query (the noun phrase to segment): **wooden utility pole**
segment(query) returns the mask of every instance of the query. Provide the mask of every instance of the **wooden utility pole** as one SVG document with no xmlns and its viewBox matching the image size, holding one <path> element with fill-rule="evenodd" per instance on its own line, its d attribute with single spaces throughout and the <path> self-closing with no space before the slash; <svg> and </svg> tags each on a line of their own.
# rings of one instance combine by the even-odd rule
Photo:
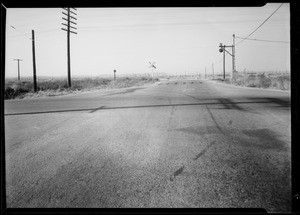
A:
<svg viewBox="0 0 300 215">
<path fill-rule="evenodd" d="M 18 81 L 20 81 L 20 68 L 19 61 L 23 61 L 20 59 L 13 59 L 17 61 L 18 61 Z"/>
<path fill-rule="evenodd" d="M 63 17 L 61 18 L 67 21 L 67 24 L 63 23 L 61 24 L 67 27 L 67 29 L 63 28 L 61 28 L 62 30 L 67 31 L 67 51 L 68 69 L 68 87 L 71 87 L 71 71 L 70 54 L 70 33 L 72 33 L 76 34 L 78 33 L 70 30 L 71 28 L 77 30 L 77 28 L 73 26 L 70 25 L 72 24 L 76 25 L 78 24 L 70 20 L 72 19 L 77 20 L 71 13 L 75 15 L 78 15 L 73 11 L 70 9 L 72 8 L 62 8 L 67 11 L 67 13 L 63 12 L 62 13 L 67 16 L 67 18 Z M 75 7 L 74 9 L 73 7 L 72 9 L 76 11 Z"/>
<path fill-rule="evenodd" d="M 32 47 L 33 63 L 33 78 L 34 92 L 38 91 L 37 90 L 36 74 L 36 68 L 35 53 L 35 43 L 34 30 L 32 30 Z"/>
<path fill-rule="evenodd" d="M 223 57 L 223 80 L 225 80 L 225 48 L 224 46 Z"/>
<path fill-rule="evenodd" d="M 232 53 L 232 62 L 233 72 L 237 71 L 236 70 L 235 59 L 235 34 L 233 34 L 233 38 Z"/>
<path fill-rule="evenodd" d="M 114 80 L 116 80 L 116 70 L 114 70 Z"/>
<path fill-rule="evenodd" d="M 205 80 L 206 78 L 206 66 L 205 68 Z"/>
<path fill-rule="evenodd" d="M 212 63 L 212 79 L 214 79 L 214 63 Z"/>
</svg>

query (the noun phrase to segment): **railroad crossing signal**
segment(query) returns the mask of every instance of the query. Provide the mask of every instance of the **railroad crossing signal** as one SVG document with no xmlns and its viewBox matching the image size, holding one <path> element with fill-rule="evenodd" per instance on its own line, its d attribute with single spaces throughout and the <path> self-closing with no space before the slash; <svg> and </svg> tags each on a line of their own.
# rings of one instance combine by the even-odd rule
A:
<svg viewBox="0 0 300 215">
<path fill-rule="evenodd" d="M 234 48 L 233 44 L 232 46 L 228 46 L 224 45 L 221 43 L 219 45 L 220 48 L 219 49 L 220 54 L 221 53 L 223 53 L 223 78 L 225 81 L 225 52 L 226 52 L 233 57 L 234 57 L 233 54 L 233 50 L 232 53 L 229 52 L 225 49 L 230 47 L 231 49 L 232 47 L 232 51 Z M 233 62 L 233 70 L 234 68 L 234 60 Z"/>
<path fill-rule="evenodd" d="M 152 77 L 154 78 L 153 68 L 156 69 L 156 66 L 154 65 L 156 62 L 151 63 L 149 60 L 149 62 L 150 66 L 148 67 L 152 69 Z"/>
</svg>

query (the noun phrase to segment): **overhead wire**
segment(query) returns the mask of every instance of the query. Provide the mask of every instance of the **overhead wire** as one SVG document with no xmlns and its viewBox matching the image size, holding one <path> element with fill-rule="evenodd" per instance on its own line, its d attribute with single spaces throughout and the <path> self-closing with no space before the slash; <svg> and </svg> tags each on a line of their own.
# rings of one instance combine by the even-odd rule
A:
<svg viewBox="0 0 300 215">
<path fill-rule="evenodd" d="M 238 37 L 236 35 L 236 38 L 247 40 L 259 41 L 266 42 L 281 43 L 289 43 L 291 42 L 283 41 L 279 41 L 269 40 L 255 39 L 246 38 Z"/>
<path fill-rule="evenodd" d="M 11 25 L 10 26 L 24 36 L 30 40 L 31 40 L 33 39 L 27 36 L 27 35 L 20 31 L 15 27 Z"/>
<path fill-rule="evenodd" d="M 284 3 L 281 3 L 278 8 L 274 11 L 273 11 L 271 15 L 266 18 L 261 24 L 246 37 L 245 38 L 239 37 L 235 37 L 243 40 L 241 40 L 241 41 L 235 44 L 235 46 L 236 46 L 246 40 L 250 40 L 257 41 L 265 42 L 282 43 L 289 43 L 291 42 L 281 41 L 275 41 L 269 40 L 253 39 L 248 38 L 252 35 L 264 24 L 281 8 Z M 219 63 L 223 60 L 221 59 L 218 63 Z M 227 54 L 229 53 L 225 53 L 225 55 Z"/>
<path fill-rule="evenodd" d="M 262 22 L 259 26 L 246 37 L 236 44 L 234 45 L 236 46 L 241 43 L 248 38 L 253 34 L 265 23 L 275 14 L 284 3 L 282 3 L 273 13 Z"/>
</svg>

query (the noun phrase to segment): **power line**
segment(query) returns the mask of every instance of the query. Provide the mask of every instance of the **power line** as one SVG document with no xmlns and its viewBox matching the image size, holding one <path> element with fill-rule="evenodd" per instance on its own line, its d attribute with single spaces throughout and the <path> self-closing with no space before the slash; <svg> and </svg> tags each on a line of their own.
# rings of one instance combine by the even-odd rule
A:
<svg viewBox="0 0 300 215">
<path fill-rule="evenodd" d="M 17 31 L 30 40 L 33 40 L 31 38 L 27 36 L 22 32 L 20 31 L 15 27 L 11 25 L 10 26 Z"/>
<path fill-rule="evenodd" d="M 266 42 L 282 43 L 289 43 L 291 42 L 282 41 L 278 41 L 268 40 L 254 39 L 247 38 L 235 37 L 237 38 L 247 40 L 259 41 Z"/>
<path fill-rule="evenodd" d="M 273 14 L 279 10 L 279 8 L 285 3 L 282 3 L 269 17 L 265 20 L 252 32 L 245 38 L 238 43 L 235 45 L 237 45 L 244 41 L 245 40 L 258 30 L 265 22 L 271 18 L 272 15 L 273 17 Z"/>
</svg>

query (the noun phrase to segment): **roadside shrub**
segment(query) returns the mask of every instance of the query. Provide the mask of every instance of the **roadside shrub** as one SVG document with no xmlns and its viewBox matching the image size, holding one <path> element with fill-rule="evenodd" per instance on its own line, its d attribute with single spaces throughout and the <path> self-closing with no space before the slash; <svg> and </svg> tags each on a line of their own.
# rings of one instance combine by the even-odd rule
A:
<svg viewBox="0 0 300 215">
<path fill-rule="evenodd" d="M 290 88 L 290 76 L 288 75 L 282 75 L 281 77 L 280 75 L 277 79 L 278 83 L 280 89 L 285 90 L 289 90 Z"/>
<path fill-rule="evenodd" d="M 250 75 L 246 78 L 245 82 L 245 86 L 250 87 L 256 87 L 256 76 L 254 75 Z"/>
<path fill-rule="evenodd" d="M 245 86 L 245 78 L 243 76 L 239 76 L 235 79 L 234 84 L 240 86 Z"/>
<path fill-rule="evenodd" d="M 52 96 L 61 95 L 76 91 L 88 90 L 93 88 L 102 89 L 111 89 L 128 87 L 135 86 L 139 86 L 145 83 L 150 82 L 154 82 L 159 80 L 158 78 L 144 77 L 126 77 L 122 78 L 120 77 L 115 81 L 111 79 L 103 78 L 89 78 L 73 79 L 71 88 L 69 88 L 67 80 L 59 79 L 61 80 L 56 80 L 38 81 L 37 86 L 38 92 L 33 92 L 33 82 L 18 82 L 6 83 L 7 86 L 5 90 L 5 99 L 23 98 L 25 97 L 27 98 L 43 96 Z"/>
<path fill-rule="evenodd" d="M 21 87 L 18 87 L 15 89 L 11 87 L 9 87 L 5 89 L 4 98 L 5 99 L 23 98 L 25 94 L 29 92 L 29 90 Z"/>
<path fill-rule="evenodd" d="M 226 79 L 225 82 L 229 84 L 239 85 L 240 86 L 253 87 L 268 88 L 272 88 L 284 90 L 290 90 L 290 74 L 278 75 L 271 73 L 267 76 L 263 73 L 257 75 L 253 74 L 240 73 L 236 73 L 234 77 L 231 81 Z"/>
<path fill-rule="evenodd" d="M 225 78 L 224 82 L 228 84 L 231 84 L 231 79 L 227 78 Z"/>
<path fill-rule="evenodd" d="M 278 81 L 276 79 L 273 78 L 271 79 L 271 83 L 270 87 L 273 88 L 279 88 L 278 83 Z"/>
<path fill-rule="evenodd" d="M 269 88 L 271 84 L 271 79 L 265 76 L 264 72 L 263 74 L 258 75 L 257 78 L 257 82 L 258 80 L 257 86 L 263 88 Z"/>
<path fill-rule="evenodd" d="M 57 90 L 62 88 L 66 88 L 68 87 L 67 82 L 67 81 L 63 80 L 65 81 L 47 81 L 38 83 L 39 89 L 42 90 Z"/>
<path fill-rule="evenodd" d="M 5 89 L 4 99 L 12 99 L 16 97 L 16 92 L 13 88 L 9 87 Z"/>
</svg>

